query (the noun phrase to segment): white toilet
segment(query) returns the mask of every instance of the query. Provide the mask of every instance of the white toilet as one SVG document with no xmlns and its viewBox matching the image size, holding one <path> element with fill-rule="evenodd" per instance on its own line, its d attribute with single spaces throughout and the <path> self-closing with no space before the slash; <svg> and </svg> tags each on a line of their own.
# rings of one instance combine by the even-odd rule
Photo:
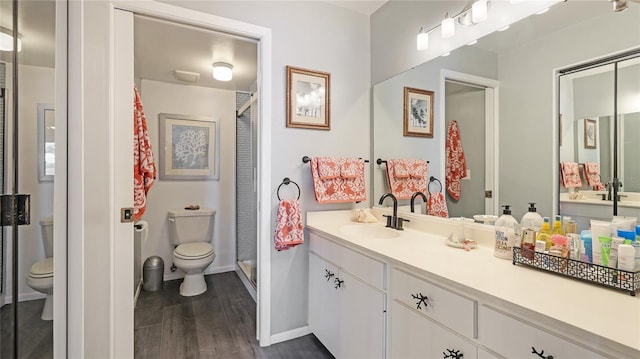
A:
<svg viewBox="0 0 640 359">
<path fill-rule="evenodd" d="M 173 252 L 173 261 L 174 265 L 185 273 L 184 280 L 180 287 L 180 294 L 183 296 L 193 296 L 201 294 L 205 292 L 207 288 L 204 278 L 203 272 L 213 261 L 215 257 L 215 253 L 213 247 L 210 243 L 213 237 L 214 221 L 216 211 L 208 208 L 201 208 L 197 210 L 187 210 L 182 208 L 170 210 L 168 214 L 170 237 L 171 243 L 177 247 Z"/>
<path fill-rule="evenodd" d="M 46 259 L 33 264 L 29 272 L 26 277 L 26 281 L 28 286 L 37 291 L 46 294 L 45 304 L 41 316 L 42 320 L 53 320 L 53 217 L 46 217 L 40 220 L 41 233 Z"/>
</svg>

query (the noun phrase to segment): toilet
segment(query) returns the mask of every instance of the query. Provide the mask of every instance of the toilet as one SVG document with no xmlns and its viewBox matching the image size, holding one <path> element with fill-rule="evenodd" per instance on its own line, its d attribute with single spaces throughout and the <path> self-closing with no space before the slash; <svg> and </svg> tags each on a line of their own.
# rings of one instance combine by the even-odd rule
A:
<svg viewBox="0 0 640 359">
<path fill-rule="evenodd" d="M 33 289 L 46 295 L 44 307 L 41 316 L 41 320 L 53 320 L 53 217 L 45 217 L 39 221 L 46 259 L 35 263 L 31 267 L 30 271 L 26 277 L 26 284 Z"/>
<path fill-rule="evenodd" d="M 214 261 L 215 253 L 211 241 L 213 237 L 214 221 L 216 211 L 208 208 L 202 208 L 195 210 L 179 209 L 171 209 L 168 214 L 170 238 L 172 244 L 176 246 L 173 252 L 173 264 L 185 273 L 184 279 L 180 286 L 180 295 L 185 296 L 194 296 L 204 293 L 207 289 L 206 283 L 204 279 L 203 271 Z"/>
</svg>

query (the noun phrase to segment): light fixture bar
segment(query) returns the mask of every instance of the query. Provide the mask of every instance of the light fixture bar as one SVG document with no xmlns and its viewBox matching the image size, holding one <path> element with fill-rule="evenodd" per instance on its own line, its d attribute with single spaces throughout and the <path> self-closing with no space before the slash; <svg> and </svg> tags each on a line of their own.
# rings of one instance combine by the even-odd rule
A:
<svg viewBox="0 0 640 359">
<path fill-rule="evenodd" d="M 441 23 L 441 30 L 442 38 L 449 38 L 454 36 L 455 34 L 455 23 L 454 19 L 450 17 L 448 13 L 447 12 L 444 19 Z"/>
</svg>

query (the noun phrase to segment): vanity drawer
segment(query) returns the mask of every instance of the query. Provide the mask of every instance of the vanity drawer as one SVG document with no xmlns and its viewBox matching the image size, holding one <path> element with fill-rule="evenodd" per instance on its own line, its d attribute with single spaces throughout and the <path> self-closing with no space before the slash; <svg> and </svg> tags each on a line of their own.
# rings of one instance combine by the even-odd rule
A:
<svg viewBox="0 0 640 359">
<path fill-rule="evenodd" d="M 399 301 L 452 329 L 470 338 L 476 338 L 476 317 L 477 303 L 475 300 L 467 298 L 398 269 L 394 269 L 392 273 L 392 277 L 391 281 L 392 285 L 391 292 L 392 298 Z M 427 296 L 424 301 L 419 300 L 424 296 Z"/>
<path fill-rule="evenodd" d="M 544 357 L 552 356 L 557 359 L 570 358 L 579 358 L 583 359 L 594 358 L 602 358 L 602 356 L 570 342 L 551 333 L 538 328 L 525 322 L 482 305 L 479 310 L 479 333 L 478 340 L 486 347 L 507 358 L 538 358 L 539 356 L 532 352 L 534 348 L 538 354 L 544 351 Z"/>
<path fill-rule="evenodd" d="M 385 263 L 379 261 L 365 255 L 342 246 L 312 233 L 310 235 L 310 250 L 320 256 L 333 263 L 358 278 L 379 289 L 386 290 L 385 279 Z"/>
</svg>

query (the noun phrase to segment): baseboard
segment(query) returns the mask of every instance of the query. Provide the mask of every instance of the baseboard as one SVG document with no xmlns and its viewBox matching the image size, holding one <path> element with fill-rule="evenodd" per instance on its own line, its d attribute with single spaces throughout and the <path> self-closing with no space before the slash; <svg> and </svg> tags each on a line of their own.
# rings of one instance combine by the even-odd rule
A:
<svg viewBox="0 0 640 359">
<path fill-rule="evenodd" d="M 28 301 L 33 300 L 42 299 L 46 298 L 46 295 L 42 293 L 37 292 L 34 292 L 30 293 L 26 293 L 20 294 L 18 298 L 18 302 Z M 6 295 L 4 300 L 4 304 L 8 304 L 12 302 L 13 298 L 11 295 Z"/>
<path fill-rule="evenodd" d="M 302 327 L 291 330 L 284 332 L 271 335 L 271 345 L 278 343 L 298 338 L 307 335 L 311 333 L 309 326 Z"/>
<path fill-rule="evenodd" d="M 227 266 L 210 268 L 204 271 L 204 275 L 223 273 L 228 272 L 235 271 L 236 268 L 235 265 L 231 265 Z M 173 280 L 180 279 L 184 278 L 184 273 L 179 270 L 174 271 L 176 272 L 169 273 L 164 275 L 163 281 L 168 281 Z"/>
</svg>

